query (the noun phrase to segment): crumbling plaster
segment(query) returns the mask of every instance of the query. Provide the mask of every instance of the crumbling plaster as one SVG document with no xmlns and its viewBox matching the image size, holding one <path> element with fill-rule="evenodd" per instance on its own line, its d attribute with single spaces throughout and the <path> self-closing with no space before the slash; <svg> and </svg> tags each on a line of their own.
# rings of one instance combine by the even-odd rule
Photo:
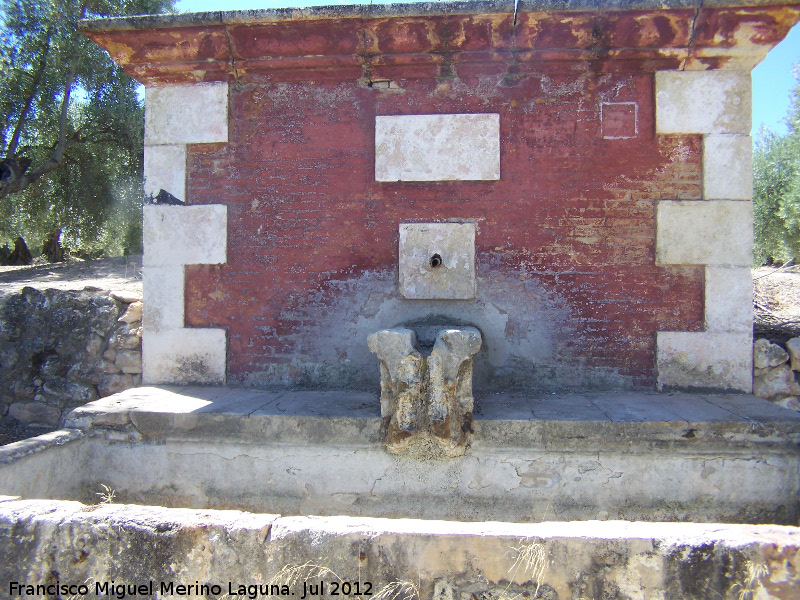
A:
<svg viewBox="0 0 800 600">
<path fill-rule="evenodd" d="M 329 282 L 327 287 L 333 298 L 322 292 L 303 298 L 282 313 L 281 318 L 299 323 L 285 341 L 291 349 L 288 363 L 275 365 L 274 369 L 254 372 L 235 378 L 240 383 L 257 387 L 272 386 L 348 388 L 363 390 L 378 390 L 378 363 L 367 347 L 367 337 L 377 330 L 400 326 L 414 329 L 424 345 L 432 347 L 436 329 L 453 326 L 474 326 L 482 333 L 483 346 L 475 358 L 475 386 L 482 391 L 526 386 L 541 389 L 559 389 L 563 386 L 597 388 L 626 387 L 626 378 L 611 369 L 580 369 L 577 364 L 559 360 L 560 349 L 569 342 L 579 326 L 567 302 L 533 279 L 515 278 L 493 272 L 492 262 L 477 261 L 476 298 L 463 301 L 407 300 L 397 290 L 397 270 L 369 271 L 354 277 Z"/>
</svg>

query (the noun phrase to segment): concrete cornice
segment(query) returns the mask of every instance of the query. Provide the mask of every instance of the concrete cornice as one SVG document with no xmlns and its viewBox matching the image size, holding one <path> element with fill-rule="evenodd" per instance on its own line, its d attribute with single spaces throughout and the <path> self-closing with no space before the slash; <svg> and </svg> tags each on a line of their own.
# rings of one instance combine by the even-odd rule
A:
<svg viewBox="0 0 800 600">
<path fill-rule="evenodd" d="M 403 4 L 367 5 L 315 6 L 303 8 L 290 8 L 149 15 L 82 20 L 78 28 L 87 32 L 193 27 L 200 27 L 212 25 L 233 25 L 262 24 L 289 21 L 307 21 L 341 19 L 350 19 L 463 15 L 529 13 L 664 10 L 761 7 L 768 6 L 800 6 L 800 1 L 796 0 L 520 0 L 517 4 L 512 0 L 474 0 L 450 2 L 423 2 Z"/>
<path fill-rule="evenodd" d="M 580 0 L 561 2 L 554 0 L 520 1 L 514 13 L 514 0 L 493 0 L 472 2 L 437 2 L 372 6 L 347 6 L 142 16 L 81 22 L 83 33 L 104 48 L 134 78 L 148 85 L 225 81 L 252 82 L 265 75 L 291 80 L 311 71 L 330 76 L 368 80 L 442 76 L 442 63 L 479 69 L 508 63 L 512 79 L 541 68 L 545 64 L 581 63 L 594 72 L 727 69 L 751 70 L 800 18 L 800 0 L 782 5 L 782 0 L 712 0 L 701 8 L 696 0 Z"/>
</svg>

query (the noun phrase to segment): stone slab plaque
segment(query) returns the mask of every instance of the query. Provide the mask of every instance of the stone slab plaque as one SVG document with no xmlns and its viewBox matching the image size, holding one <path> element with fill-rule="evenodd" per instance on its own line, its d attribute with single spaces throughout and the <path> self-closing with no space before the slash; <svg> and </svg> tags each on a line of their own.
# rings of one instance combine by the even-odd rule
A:
<svg viewBox="0 0 800 600">
<path fill-rule="evenodd" d="M 753 206 L 751 202 L 718 200 L 680 201 L 659 201 L 657 207 L 656 264 L 676 264 L 749 267 L 752 263 L 753 217 Z"/>
<path fill-rule="evenodd" d="M 399 226 L 399 277 L 400 293 L 407 299 L 437 299 L 448 300 L 471 299 L 475 297 L 475 284 L 474 249 L 476 226 L 472 223 L 404 223 Z"/>
<path fill-rule="evenodd" d="M 375 141 L 375 180 L 384 182 L 405 181 L 445 181 L 500 180 L 500 145 L 499 114 L 447 114 L 435 115 L 376 116 Z"/>
<path fill-rule="evenodd" d="M 201 264 L 218 264 L 225 263 L 227 259 L 227 205 L 211 204 L 191 206 L 147 205 L 143 206 L 143 241 L 144 247 L 143 266 Z"/>
</svg>

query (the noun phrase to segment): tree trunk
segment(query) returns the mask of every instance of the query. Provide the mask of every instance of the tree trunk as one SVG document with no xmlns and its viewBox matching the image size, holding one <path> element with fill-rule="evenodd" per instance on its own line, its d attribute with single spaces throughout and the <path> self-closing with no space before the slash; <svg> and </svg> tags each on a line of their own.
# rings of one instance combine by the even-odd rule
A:
<svg viewBox="0 0 800 600">
<path fill-rule="evenodd" d="M 19 236 L 15 241 L 15 246 L 8 258 L 3 264 L 6 266 L 27 265 L 32 263 L 33 258 L 23 238 Z"/>
<path fill-rule="evenodd" d="M 61 228 L 57 228 L 52 231 L 44 242 L 43 249 L 43 253 L 50 263 L 63 262 L 65 257 L 65 252 L 60 242 Z"/>
</svg>

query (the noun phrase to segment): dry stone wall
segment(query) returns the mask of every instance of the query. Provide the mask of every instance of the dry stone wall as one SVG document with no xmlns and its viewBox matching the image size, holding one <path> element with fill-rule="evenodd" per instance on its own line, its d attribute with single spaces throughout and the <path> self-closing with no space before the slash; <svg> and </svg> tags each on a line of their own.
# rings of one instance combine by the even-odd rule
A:
<svg viewBox="0 0 800 600">
<path fill-rule="evenodd" d="M 798 382 L 798 372 L 800 372 L 800 337 L 796 337 L 789 340 L 783 345 L 773 343 L 766 339 L 759 339 L 754 342 L 753 359 L 754 366 L 753 377 L 753 394 L 784 407 L 800 411 L 800 382 Z"/>
<path fill-rule="evenodd" d="M 75 407 L 141 384 L 141 333 L 142 297 L 138 292 L 110 292 L 88 287 L 81 291 L 39 290 L 27 286 L 19 292 L 0 297 L 0 417 L 18 427 L 53 429 L 61 424 L 64 417 Z"/>
</svg>

